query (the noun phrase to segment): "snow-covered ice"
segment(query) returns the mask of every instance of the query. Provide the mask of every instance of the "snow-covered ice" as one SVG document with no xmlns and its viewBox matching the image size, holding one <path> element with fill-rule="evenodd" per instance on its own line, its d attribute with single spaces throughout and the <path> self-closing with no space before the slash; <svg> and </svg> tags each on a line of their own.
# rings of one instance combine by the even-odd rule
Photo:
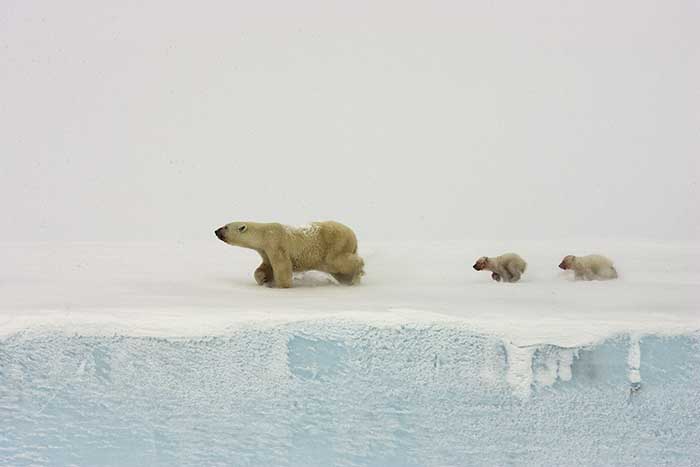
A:
<svg viewBox="0 0 700 467">
<path fill-rule="evenodd" d="M 255 252 L 223 244 L 214 238 L 208 243 L 5 243 L 0 251 L 0 333 L 6 335 L 30 328 L 47 326 L 72 332 L 161 337 L 215 335 L 226 334 L 227 329 L 252 322 L 264 325 L 311 319 L 355 320 L 378 323 L 445 322 L 505 338 L 518 346 L 546 343 L 569 347 L 592 343 L 622 332 L 676 334 L 699 330 L 698 307 L 700 300 L 700 245 L 694 244 L 667 246 L 662 244 L 571 241 L 568 245 L 522 243 L 504 245 L 473 241 L 424 243 L 360 243 L 360 253 L 366 261 L 366 274 L 360 287 L 341 287 L 325 274 L 312 272 L 296 276 L 293 289 L 283 290 L 257 287 L 251 275 L 261 260 Z M 622 278 L 607 282 L 574 282 L 571 275 L 556 268 L 563 254 L 603 251 L 613 258 Z M 523 255 L 530 265 L 522 281 L 516 284 L 499 284 L 471 268 L 474 259 L 483 254 L 495 255 L 510 247 Z"/>
<path fill-rule="evenodd" d="M 554 243 L 503 245 L 482 242 L 400 243 L 359 243 L 367 274 L 359 287 L 339 286 L 321 272 L 299 275 L 292 290 L 258 287 L 251 276 L 259 260 L 255 253 L 212 241 L 205 243 L 4 243 L 0 257 L 0 464 L 13 465 L 555 465 L 697 465 L 700 461 L 700 392 L 696 382 L 700 380 L 700 247 L 692 244 L 670 246 L 646 243 L 574 243 L 580 250 Z M 621 278 L 611 282 L 575 282 L 555 267 L 565 253 L 603 252 L 614 259 Z M 514 249 L 528 260 L 528 270 L 520 284 L 500 284 L 471 269 L 474 258 L 507 250 Z"/>
</svg>

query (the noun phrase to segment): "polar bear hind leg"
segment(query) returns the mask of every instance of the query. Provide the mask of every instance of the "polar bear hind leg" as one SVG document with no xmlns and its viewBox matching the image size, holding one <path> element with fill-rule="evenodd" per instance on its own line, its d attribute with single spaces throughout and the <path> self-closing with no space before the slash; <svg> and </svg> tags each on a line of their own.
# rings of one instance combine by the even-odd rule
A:
<svg viewBox="0 0 700 467">
<path fill-rule="evenodd" d="M 327 265 L 327 270 L 339 283 L 349 285 L 354 285 L 359 283 L 361 277 L 364 273 L 364 261 L 356 253 L 344 253 L 346 254 L 341 254 L 330 260 Z"/>
<path fill-rule="evenodd" d="M 520 280 L 521 276 L 521 272 L 518 266 L 513 262 L 512 262 L 507 265 L 506 269 L 507 269 L 511 276 L 509 282 L 516 282 Z"/>
</svg>

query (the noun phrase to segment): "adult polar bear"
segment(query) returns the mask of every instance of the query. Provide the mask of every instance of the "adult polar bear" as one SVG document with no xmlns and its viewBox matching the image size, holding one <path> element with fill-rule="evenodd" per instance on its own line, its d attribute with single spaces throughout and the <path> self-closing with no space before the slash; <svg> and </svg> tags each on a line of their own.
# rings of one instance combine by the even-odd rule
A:
<svg viewBox="0 0 700 467">
<path fill-rule="evenodd" d="M 364 261 L 357 254 L 357 240 L 353 231 L 345 225 L 331 221 L 313 222 L 305 227 L 291 227 L 276 223 L 232 222 L 216 230 L 215 234 L 221 240 L 229 244 L 255 250 L 260 254 L 263 263 L 255 270 L 254 277 L 259 286 L 273 281 L 277 287 L 288 288 L 292 286 L 292 272 L 299 271 L 318 270 L 331 274 L 339 283 L 351 285 L 358 284 L 363 273 Z"/>
</svg>

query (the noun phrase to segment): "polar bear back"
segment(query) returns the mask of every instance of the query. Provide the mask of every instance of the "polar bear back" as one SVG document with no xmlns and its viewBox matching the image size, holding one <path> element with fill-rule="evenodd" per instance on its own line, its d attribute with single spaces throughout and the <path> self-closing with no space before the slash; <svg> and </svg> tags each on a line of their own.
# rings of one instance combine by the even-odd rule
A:
<svg viewBox="0 0 700 467">
<path fill-rule="evenodd" d="M 333 221 L 324 221 L 322 222 L 314 222 L 301 227 L 284 226 L 286 237 L 285 245 L 291 260 L 294 270 L 300 270 L 316 269 L 330 258 L 345 254 L 357 252 L 357 240 L 352 230 L 344 225 Z"/>
<path fill-rule="evenodd" d="M 605 256 L 594 254 L 595 255 L 579 256 L 575 257 L 573 264 L 573 268 L 577 275 L 577 278 L 582 278 L 588 280 L 598 279 L 599 280 L 616 279 L 618 276 L 616 269 L 615 269 L 611 260 Z"/>
<path fill-rule="evenodd" d="M 607 269 L 612 267 L 613 263 L 610 259 L 606 257 L 601 255 L 593 254 L 594 255 L 581 256 L 577 257 L 576 261 L 581 267 L 586 268 L 594 272 L 597 272 L 602 269 Z"/>
</svg>

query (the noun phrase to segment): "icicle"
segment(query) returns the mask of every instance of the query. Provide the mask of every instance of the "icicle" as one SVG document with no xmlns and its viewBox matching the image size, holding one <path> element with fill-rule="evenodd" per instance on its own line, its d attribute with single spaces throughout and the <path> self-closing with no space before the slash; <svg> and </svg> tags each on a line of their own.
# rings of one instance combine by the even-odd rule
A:
<svg viewBox="0 0 700 467">
<path fill-rule="evenodd" d="M 525 398 L 529 397 L 533 380 L 532 359 L 535 347 L 518 347 L 510 343 L 505 343 L 506 352 L 508 365 L 506 379 L 513 391 L 518 397 Z"/>
<path fill-rule="evenodd" d="M 572 377 L 572 367 L 573 361 L 578 355 L 578 349 L 560 349 L 559 354 L 558 374 L 558 378 L 562 381 L 570 381 Z"/>
<path fill-rule="evenodd" d="M 627 360 L 628 368 L 628 376 L 630 383 L 630 392 L 638 392 L 641 388 L 641 376 L 640 371 L 641 355 L 639 337 L 637 336 L 630 336 L 630 343 Z"/>
<path fill-rule="evenodd" d="M 534 380 L 538 386 L 550 386 L 556 382 L 557 378 L 559 360 L 558 351 L 554 348 L 542 348 L 537 354 L 534 359 L 533 366 L 533 370 Z"/>
</svg>

